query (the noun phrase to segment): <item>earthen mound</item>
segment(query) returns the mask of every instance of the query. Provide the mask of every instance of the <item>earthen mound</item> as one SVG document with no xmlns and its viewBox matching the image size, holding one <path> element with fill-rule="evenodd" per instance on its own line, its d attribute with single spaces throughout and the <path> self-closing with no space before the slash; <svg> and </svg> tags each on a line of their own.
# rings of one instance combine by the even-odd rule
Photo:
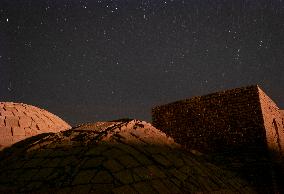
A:
<svg viewBox="0 0 284 194">
<path fill-rule="evenodd" d="M 43 134 L 21 141 L 0 153 L 0 192 L 31 192 L 74 193 L 156 193 L 224 193 L 254 193 L 244 182 L 230 173 L 200 159 L 191 153 L 186 153 L 169 137 L 148 123 L 137 120 L 130 121 L 100 122 L 81 125 L 72 129 L 52 134 Z"/>
<path fill-rule="evenodd" d="M 71 128 L 68 124 L 58 117 L 52 114 L 45 110 L 29 105 L 20 103 L 6 102 L 0 102 L 0 149 L 2 149 L 28 137 L 36 135 L 41 133 L 52 132 L 58 132 L 62 130 L 70 129 Z"/>
</svg>

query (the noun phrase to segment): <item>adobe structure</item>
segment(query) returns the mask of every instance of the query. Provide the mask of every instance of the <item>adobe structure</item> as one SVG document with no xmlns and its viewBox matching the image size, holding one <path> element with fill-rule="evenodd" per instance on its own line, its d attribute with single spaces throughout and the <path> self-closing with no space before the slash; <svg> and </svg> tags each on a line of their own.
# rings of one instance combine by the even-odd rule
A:
<svg viewBox="0 0 284 194">
<path fill-rule="evenodd" d="M 167 134 L 173 137 L 177 142 L 182 144 L 186 148 L 190 150 L 198 150 L 206 153 L 219 152 L 229 148 L 252 148 L 260 150 L 265 150 L 267 149 L 284 156 L 284 111 L 279 109 L 275 103 L 260 89 L 258 85 L 248 86 L 249 87 L 238 88 L 183 100 L 164 105 L 158 106 L 152 109 L 152 115 L 153 125 Z"/>
<path fill-rule="evenodd" d="M 198 156 L 184 151 L 174 140 L 145 121 L 135 120 L 122 120 L 114 122 L 100 122 L 84 124 L 74 128 L 56 133 L 42 134 L 23 140 L 0 152 L 0 193 L 105 193 L 122 194 L 144 193 L 158 194 L 213 193 L 238 193 L 251 194 L 256 193 L 255 189 L 234 174 L 224 170 L 203 160 Z"/>
<path fill-rule="evenodd" d="M 71 126 L 57 116 L 45 110 L 29 105 L 21 103 L 7 102 L 0 102 L 0 150 L 13 144 L 29 137 L 34 136 L 38 134 L 52 132 L 58 132 L 62 130 L 66 130 L 71 128 Z"/>
<path fill-rule="evenodd" d="M 152 125 L 161 130 L 171 137 L 189 151 L 198 151 L 206 154 L 211 162 L 224 166 L 228 169 L 238 174 L 259 188 L 259 192 L 263 192 L 265 188 L 284 191 L 283 183 L 284 171 L 284 111 L 279 109 L 275 103 L 260 89 L 258 85 L 243 87 L 191 98 L 159 106 L 152 109 Z"/>
</svg>

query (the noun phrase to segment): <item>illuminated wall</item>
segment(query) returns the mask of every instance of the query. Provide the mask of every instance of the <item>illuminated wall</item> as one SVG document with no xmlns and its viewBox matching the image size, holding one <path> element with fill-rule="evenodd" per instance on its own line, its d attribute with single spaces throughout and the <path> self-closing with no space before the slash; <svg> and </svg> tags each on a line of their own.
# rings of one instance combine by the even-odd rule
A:
<svg viewBox="0 0 284 194">
<path fill-rule="evenodd" d="M 281 155 L 284 155 L 284 128 L 283 119 L 284 119 L 283 115 L 275 103 L 260 89 L 259 90 L 260 102 L 263 115 L 264 122 L 264 126 L 266 130 L 266 138 L 267 144 L 270 150 L 273 150 L 274 152 L 281 153 Z"/>
<path fill-rule="evenodd" d="M 249 86 L 215 93 L 207 95 L 179 101 L 164 105 L 158 106 L 152 109 L 152 122 L 155 127 L 163 131 L 174 138 L 177 142 L 182 144 L 186 149 L 194 149 L 206 152 L 222 151 L 228 148 L 252 148 L 262 150 L 268 147 L 278 151 L 284 150 L 283 144 L 284 142 L 284 132 L 281 113 L 275 103 L 257 86 Z M 277 132 L 275 127 L 277 125 Z"/>
</svg>

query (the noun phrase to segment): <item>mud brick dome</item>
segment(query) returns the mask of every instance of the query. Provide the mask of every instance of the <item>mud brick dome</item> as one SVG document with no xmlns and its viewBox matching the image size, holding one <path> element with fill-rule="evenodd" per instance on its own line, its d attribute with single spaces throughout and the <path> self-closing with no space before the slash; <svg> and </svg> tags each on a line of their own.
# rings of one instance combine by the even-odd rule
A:
<svg viewBox="0 0 284 194">
<path fill-rule="evenodd" d="M 52 114 L 45 110 L 29 105 L 20 103 L 6 102 L 0 102 L 0 150 L 17 142 L 28 137 L 36 135 L 41 133 L 52 132 L 56 132 L 68 129 L 72 128 L 68 124 L 58 117 Z"/>
<path fill-rule="evenodd" d="M 184 152 L 174 140 L 144 121 L 134 120 L 121 120 L 110 122 L 101 122 L 86 124 L 64 131 L 56 133 L 42 134 L 23 140 L 0 152 L 0 192 L 49 193 L 127 193 L 221 193 L 255 193 L 243 181 L 231 174 L 203 160 L 196 155 Z"/>
</svg>

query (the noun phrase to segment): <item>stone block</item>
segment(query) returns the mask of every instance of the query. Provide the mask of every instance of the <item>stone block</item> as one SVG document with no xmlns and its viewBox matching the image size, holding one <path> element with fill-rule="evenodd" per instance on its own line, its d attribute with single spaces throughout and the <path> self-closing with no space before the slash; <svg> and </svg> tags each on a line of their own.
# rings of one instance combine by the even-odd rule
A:
<svg viewBox="0 0 284 194">
<path fill-rule="evenodd" d="M 122 155 L 118 157 L 117 156 L 117 160 L 126 168 L 129 168 L 136 167 L 140 165 L 140 163 L 130 155 L 126 154 L 128 155 Z"/>
<path fill-rule="evenodd" d="M 13 112 L 11 111 L 2 111 L 1 113 L 0 111 L 1 116 L 14 116 Z"/>
<path fill-rule="evenodd" d="M 14 105 L 9 106 L 5 105 L 4 105 L 3 109 L 6 111 L 12 111 L 10 112 L 14 111 L 18 111 L 17 110 Z"/>
<path fill-rule="evenodd" d="M 15 143 L 23 140 L 27 138 L 26 137 L 21 135 L 15 135 L 17 136 L 13 136 L 13 142 Z"/>
<path fill-rule="evenodd" d="M 6 127 L 2 127 L 0 128 L 1 134 L 0 132 L 0 137 L 12 136 L 12 131 L 10 126 L 4 126 Z"/>
<path fill-rule="evenodd" d="M 103 163 L 103 165 L 104 167 L 112 172 L 116 172 L 121 170 L 125 168 L 119 163 L 115 160 L 114 159 L 110 159 L 106 161 Z"/>
<path fill-rule="evenodd" d="M 104 157 L 98 156 L 99 157 L 94 157 L 89 159 L 85 161 L 83 165 L 81 167 L 82 169 L 95 168 L 103 164 L 103 162 L 105 159 Z"/>
<path fill-rule="evenodd" d="M 51 119 L 50 120 L 48 116 L 45 115 L 41 117 L 44 121 L 44 123 L 50 127 L 51 127 L 55 124 L 54 123 Z"/>
<path fill-rule="evenodd" d="M 34 131 L 40 131 L 36 123 L 37 122 L 32 121 L 30 128 Z"/>
<path fill-rule="evenodd" d="M 131 145 L 121 144 L 119 144 L 116 146 L 125 152 L 131 154 L 139 163 L 143 165 L 148 165 L 153 163 L 144 155 L 146 154 L 143 154 L 138 150 L 133 147 L 129 146 Z"/>
<path fill-rule="evenodd" d="M 151 166 L 147 166 L 148 170 L 153 176 L 161 178 L 166 178 L 166 177 L 165 173 L 156 166 L 154 165 L 149 165 Z"/>
<path fill-rule="evenodd" d="M 133 183 L 134 179 L 133 181 L 132 173 L 131 171 L 127 169 L 128 170 L 124 170 L 113 174 L 114 177 L 124 184 L 129 184 Z"/>
<path fill-rule="evenodd" d="M 2 136 L 4 137 L 0 137 L 0 145 L 5 146 L 5 147 L 12 144 L 14 141 L 12 136 Z M 0 148 L 1 150 L 1 146 Z"/>
<path fill-rule="evenodd" d="M 24 116 L 20 116 L 19 119 L 19 124 L 21 128 L 26 128 L 31 126 L 32 120 L 30 117 Z"/>
<path fill-rule="evenodd" d="M 101 184 L 106 183 L 111 183 L 113 182 L 113 178 L 112 177 L 107 171 L 103 170 L 102 170 L 98 172 L 92 180 L 91 182 L 96 183 L 97 185 L 97 183 Z"/>
<path fill-rule="evenodd" d="M 171 175 L 171 177 L 175 177 L 179 180 L 181 181 L 185 181 L 186 180 L 188 176 L 180 171 L 180 170 L 175 169 L 177 168 L 173 168 L 169 170 L 169 171 Z"/>
<path fill-rule="evenodd" d="M 38 129 L 42 132 L 50 132 L 50 127 L 49 129 L 48 125 L 45 124 L 43 120 L 42 122 L 39 122 L 36 124 Z"/>
<path fill-rule="evenodd" d="M 33 130 L 29 127 L 25 128 L 24 127 L 25 133 L 26 138 L 27 137 L 32 136 L 38 134 L 33 131 L 35 130 Z"/>
<path fill-rule="evenodd" d="M 18 174 L 17 178 L 18 176 L 19 180 L 23 181 L 28 182 L 32 179 L 32 177 L 36 176 L 36 174 L 37 174 L 39 170 L 37 169 L 24 169 L 24 171 L 20 174 Z"/>
<path fill-rule="evenodd" d="M 166 194 L 170 194 L 171 193 L 170 191 L 162 181 L 158 180 L 153 180 L 152 183 L 153 188 L 160 193 Z"/>
<path fill-rule="evenodd" d="M 164 166 L 168 168 L 169 167 L 173 165 L 173 163 L 164 156 L 160 154 L 153 154 L 153 157 L 155 161 Z"/>
<path fill-rule="evenodd" d="M 4 127 L 5 125 L 5 116 L 0 116 L 0 127 Z"/>
<path fill-rule="evenodd" d="M 31 113 L 33 114 L 29 115 L 34 122 L 37 123 L 41 123 L 44 121 L 35 113 Z"/>
<path fill-rule="evenodd" d="M 96 174 L 97 172 L 97 170 L 82 170 L 78 172 L 75 177 L 73 183 L 72 181 L 72 185 L 84 184 L 88 184 Z"/>
<path fill-rule="evenodd" d="M 23 136 L 24 138 L 25 134 L 25 129 L 20 127 L 12 127 L 13 136 Z"/>
<path fill-rule="evenodd" d="M 116 148 L 112 148 L 112 149 L 107 150 L 102 153 L 103 155 L 109 158 L 117 158 L 121 156 L 121 155 L 125 153 L 121 150 Z"/>
<path fill-rule="evenodd" d="M 153 172 L 150 171 L 147 167 L 141 166 L 142 167 L 133 168 L 133 173 L 134 171 L 133 175 L 134 177 L 137 176 L 140 178 L 137 180 L 136 181 L 140 180 L 139 179 L 143 181 L 143 180 L 152 179 L 153 179 Z"/>
<path fill-rule="evenodd" d="M 182 193 L 182 191 L 176 186 L 178 185 L 176 185 L 172 182 L 169 180 L 166 179 L 162 180 L 163 184 L 167 185 L 168 190 L 169 188 L 170 193 Z M 196 193 L 198 193 L 197 191 Z"/>
<path fill-rule="evenodd" d="M 6 116 L 5 120 L 6 126 L 19 126 L 19 118 L 16 116 Z"/>
</svg>

